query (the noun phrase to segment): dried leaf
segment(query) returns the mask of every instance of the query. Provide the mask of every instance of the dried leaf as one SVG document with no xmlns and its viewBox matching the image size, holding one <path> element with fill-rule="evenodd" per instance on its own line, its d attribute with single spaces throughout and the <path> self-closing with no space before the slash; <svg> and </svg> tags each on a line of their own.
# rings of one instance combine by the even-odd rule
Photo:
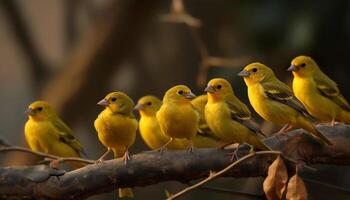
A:
<svg viewBox="0 0 350 200">
<path fill-rule="evenodd" d="M 288 184 L 286 198 L 288 200 L 307 200 L 307 191 L 303 180 L 296 174 L 290 179 Z"/>
<path fill-rule="evenodd" d="M 265 193 L 268 200 L 273 200 L 282 199 L 283 194 L 286 188 L 286 184 L 288 180 L 288 176 L 287 169 L 283 161 L 279 155 L 276 160 L 271 164 L 268 170 L 268 175 L 265 180 L 263 184 L 263 188 Z"/>
</svg>

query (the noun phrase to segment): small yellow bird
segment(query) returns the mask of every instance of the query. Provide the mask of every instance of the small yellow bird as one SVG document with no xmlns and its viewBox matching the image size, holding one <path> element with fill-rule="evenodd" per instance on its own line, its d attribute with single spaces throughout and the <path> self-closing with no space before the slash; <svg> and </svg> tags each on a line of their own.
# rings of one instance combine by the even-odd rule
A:
<svg viewBox="0 0 350 200">
<path fill-rule="evenodd" d="M 321 141 L 330 145 L 332 144 L 329 139 L 319 132 L 309 119 L 311 118 L 301 103 L 295 98 L 291 89 L 284 83 L 277 79 L 273 71 L 266 66 L 260 63 L 253 63 L 246 66 L 238 75 L 244 77 L 244 80 L 248 88 L 248 95 L 251 104 L 257 113 L 263 118 L 276 124 L 285 125 L 302 128 L 312 133 L 317 138 L 321 139 Z"/>
<path fill-rule="evenodd" d="M 162 150 L 167 147 L 167 146 L 172 140 L 176 138 L 181 139 L 187 139 L 189 142 L 189 152 L 193 152 L 193 144 L 192 139 L 196 136 L 198 128 L 199 119 L 199 115 L 197 111 L 193 107 L 190 100 L 196 97 L 187 86 L 182 85 L 178 85 L 171 88 L 166 92 L 163 98 L 163 103 L 156 115 L 157 120 L 160 126 L 162 132 L 171 138 L 161 149 Z"/>
<path fill-rule="evenodd" d="M 293 90 L 296 96 L 304 105 L 307 110 L 311 115 L 317 119 L 322 122 L 331 122 L 332 126 L 334 125 L 335 121 L 338 121 L 346 123 L 350 123 L 350 106 L 346 99 L 341 95 L 337 85 L 334 81 L 330 79 L 327 75 L 322 72 L 316 62 L 311 58 L 307 56 L 298 56 L 292 60 L 291 65 L 287 71 L 292 71 L 294 76 L 293 83 Z"/>
<path fill-rule="evenodd" d="M 194 146 L 198 148 L 210 148 L 222 146 L 226 144 L 226 142 L 217 137 L 210 129 L 205 119 L 205 107 L 208 101 L 208 97 L 205 93 L 205 95 L 202 95 L 198 96 L 191 101 L 191 103 L 195 109 L 199 114 L 199 128 L 196 136 L 193 140 Z"/>
<path fill-rule="evenodd" d="M 157 97 L 149 95 L 150 96 L 145 96 L 140 99 L 135 107 L 135 109 L 139 111 L 141 117 L 139 123 L 139 128 L 141 136 L 148 147 L 154 150 L 160 149 L 164 145 L 170 140 L 170 137 L 163 134 L 161 130 L 158 122 L 156 118 L 156 114 L 160 107 L 162 103 Z M 224 143 L 217 138 L 210 132 L 209 128 L 206 129 L 196 133 L 198 134 L 193 138 L 193 143 L 194 147 L 201 148 L 205 148 L 218 147 Z M 185 149 L 189 146 L 189 142 L 185 139 L 175 139 L 166 147 L 169 149 Z M 192 100 L 192 103 L 197 110 L 201 113 L 201 109 L 204 113 L 204 108 L 207 100 L 206 95 L 202 95 Z M 199 127 L 201 124 L 201 120 L 205 119 L 201 119 L 199 123 Z M 203 120 L 202 123 L 206 123 Z"/>
<path fill-rule="evenodd" d="M 25 113 L 27 114 L 29 118 L 25 125 L 24 131 L 26 140 L 31 150 L 50 154 L 62 157 L 80 157 L 80 154 L 83 153 L 83 148 L 79 141 L 74 137 L 73 132 L 59 117 L 54 110 L 50 104 L 44 101 L 35 101 L 34 103 L 30 104 L 28 108 Z M 73 165 L 76 167 L 82 167 L 82 165 Z"/>
<path fill-rule="evenodd" d="M 130 159 L 128 149 L 133 145 L 135 140 L 138 123 L 134 116 L 132 112 L 134 107 L 133 100 L 124 93 L 122 92 L 113 92 L 108 94 L 105 98 L 97 104 L 106 107 L 98 116 L 94 123 L 95 128 L 98 134 L 98 138 L 103 145 L 107 147 L 108 150 L 99 160 L 101 163 L 105 157 L 110 151 L 114 151 L 114 157 L 117 158 L 124 156 L 125 163 Z M 119 197 L 133 197 L 133 191 L 129 188 L 119 188 Z"/>
<path fill-rule="evenodd" d="M 208 95 L 208 102 L 205 107 L 205 118 L 210 128 L 219 138 L 228 143 L 246 143 L 250 146 L 252 151 L 255 147 L 260 150 L 269 150 L 271 149 L 259 140 L 258 134 L 260 130 L 257 124 L 251 120 L 251 114 L 249 110 L 246 105 L 239 100 L 234 94 L 233 90 L 230 83 L 224 79 L 220 78 L 216 78 L 209 81 L 205 90 Z"/>
<path fill-rule="evenodd" d="M 156 118 L 156 113 L 160 108 L 162 103 L 161 100 L 154 96 L 148 95 L 150 96 L 145 96 L 140 99 L 135 107 L 135 109 L 139 111 L 140 115 L 139 128 L 140 134 L 142 138 L 148 147 L 154 150 L 161 148 L 164 145 L 170 140 L 170 137 L 162 133 L 158 122 Z M 169 149 L 184 149 L 189 146 L 187 140 L 181 139 L 174 139 L 168 146 Z"/>
</svg>

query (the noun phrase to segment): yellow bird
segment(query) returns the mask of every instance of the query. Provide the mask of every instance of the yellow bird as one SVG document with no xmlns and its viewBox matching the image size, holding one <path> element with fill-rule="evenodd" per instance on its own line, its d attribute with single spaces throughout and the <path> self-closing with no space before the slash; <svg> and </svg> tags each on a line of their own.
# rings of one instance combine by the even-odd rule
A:
<svg viewBox="0 0 350 200">
<path fill-rule="evenodd" d="M 198 148 L 210 148 L 222 146 L 226 144 L 225 141 L 223 141 L 214 134 L 210 129 L 205 119 L 205 107 L 208 101 L 208 96 L 206 94 L 198 96 L 191 101 L 191 103 L 195 109 L 199 114 L 199 128 L 196 136 L 193 140 L 194 146 Z"/>
<path fill-rule="evenodd" d="M 163 103 L 156 115 L 157 120 L 160 126 L 162 132 L 171 139 L 161 148 L 161 150 L 167 147 L 168 144 L 174 139 L 187 139 L 189 143 L 189 151 L 192 152 L 193 148 L 193 144 L 192 139 L 196 136 L 198 128 L 199 118 L 198 112 L 194 109 L 191 103 L 191 99 L 195 98 L 195 96 L 187 86 L 182 85 L 178 85 L 171 88 L 166 92 L 163 98 Z"/>
<path fill-rule="evenodd" d="M 130 159 L 128 149 L 133 145 L 135 140 L 138 123 L 134 116 L 132 112 L 134 107 L 133 100 L 124 93 L 122 92 L 113 92 L 108 94 L 105 98 L 97 104 L 106 107 L 98 116 L 94 123 L 95 128 L 98 134 L 98 138 L 103 145 L 107 147 L 108 151 L 98 160 L 101 162 L 103 161 L 105 157 L 110 151 L 114 151 L 114 157 L 117 158 L 124 156 L 125 163 Z M 131 188 L 119 188 L 119 197 L 132 197 L 133 195 Z"/>
<path fill-rule="evenodd" d="M 307 56 L 298 56 L 292 60 L 291 65 L 287 71 L 292 71 L 294 76 L 293 83 L 293 90 L 296 96 L 304 105 L 307 110 L 311 115 L 317 119 L 322 122 L 331 122 L 333 127 L 335 121 L 338 121 L 346 123 L 350 123 L 350 106 L 346 99 L 341 95 L 337 85 L 334 81 L 330 79 L 327 75 L 322 72 L 316 62 L 311 58 Z"/>
<path fill-rule="evenodd" d="M 156 114 L 160 107 L 162 103 L 157 97 L 149 95 L 150 96 L 145 96 L 140 99 L 135 107 L 135 109 L 139 111 L 141 117 L 139 122 L 139 126 L 140 134 L 142 138 L 149 148 L 155 150 L 159 149 L 169 141 L 170 137 L 163 134 L 161 130 L 158 122 L 156 118 Z M 197 134 L 193 139 L 193 143 L 194 147 L 201 148 L 206 148 L 217 147 L 223 144 L 221 141 L 209 132 L 209 128 L 197 133 Z M 175 139 L 166 147 L 169 149 L 184 149 L 189 146 L 189 142 L 185 139 Z M 206 95 L 202 95 L 192 100 L 192 103 L 196 109 L 197 108 L 200 114 L 201 109 L 204 113 L 204 107 L 207 100 Z M 201 119 L 199 123 L 199 127 L 201 124 L 201 120 L 205 119 Z M 202 123 L 206 123 L 203 120 Z M 204 117 L 204 115 L 199 115 Z"/>
<path fill-rule="evenodd" d="M 31 150 L 50 154 L 62 157 L 79 157 L 83 150 L 82 146 L 78 140 L 74 137 L 73 132 L 59 117 L 54 110 L 50 104 L 44 101 L 35 101 L 34 103 L 30 104 L 28 108 L 25 113 L 27 114 L 29 118 L 25 125 L 24 131 L 26 140 Z M 76 167 L 82 167 L 82 165 L 73 165 Z"/>
<path fill-rule="evenodd" d="M 268 150 L 271 149 L 259 140 L 258 134 L 260 130 L 257 124 L 251 120 L 251 115 L 249 110 L 246 105 L 239 100 L 234 94 L 233 90 L 229 82 L 224 79 L 220 78 L 216 78 L 209 81 L 205 90 L 208 95 L 208 102 L 205 107 L 205 118 L 210 128 L 214 133 L 217 136 L 224 141 L 228 143 L 246 143 L 251 146 L 251 151 L 255 148 L 262 150 Z"/>
<path fill-rule="evenodd" d="M 145 96 L 140 99 L 135 107 L 135 109 L 139 111 L 140 115 L 139 128 L 140 134 L 142 138 L 148 147 L 154 150 L 161 148 L 164 145 L 170 140 L 170 137 L 162 133 L 158 122 L 156 116 L 157 111 L 158 111 L 162 104 L 161 100 L 154 96 L 148 95 L 150 96 Z M 188 145 L 188 141 L 181 139 L 174 139 L 168 146 L 169 149 L 185 149 Z"/>
<path fill-rule="evenodd" d="M 330 145 L 332 144 L 327 137 L 317 130 L 310 120 L 310 117 L 303 105 L 295 97 L 291 89 L 284 83 L 277 79 L 273 71 L 266 66 L 260 63 L 253 63 L 246 66 L 238 75 L 244 77 L 244 80 L 248 88 L 248 95 L 251 104 L 257 113 L 266 120 L 279 125 L 286 125 L 305 129 L 313 134 L 317 138 Z"/>
</svg>

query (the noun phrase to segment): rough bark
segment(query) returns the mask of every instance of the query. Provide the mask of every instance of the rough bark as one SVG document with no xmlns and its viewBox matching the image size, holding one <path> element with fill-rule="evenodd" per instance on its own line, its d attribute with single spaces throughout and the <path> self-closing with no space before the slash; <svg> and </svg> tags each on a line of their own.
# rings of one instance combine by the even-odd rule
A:
<svg viewBox="0 0 350 200">
<path fill-rule="evenodd" d="M 43 165 L 28 167 L 22 167 L 0 168 L 0 193 L 2 198 L 8 198 L 19 199 L 23 198 L 32 199 L 83 199 L 96 194 L 112 191 L 116 188 L 123 187 L 145 186 L 165 181 L 178 181 L 186 183 L 190 181 L 206 177 L 212 171 L 219 171 L 231 163 L 231 155 L 229 154 L 233 149 L 220 150 L 216 149 L 196 149 L 193 154 L 188 154 L 184 151 L 168 151 L 161 155 L 157 152 L 149 152 L 133 155 L 131 160 L 125 165 L 122 159 L 109 160 L 103 163 L 89 165 L 80 169 L 65 173 L 60 170 L 55 170 Z M 324 134 L 330 138 L 334 145 L 330 146 L 321 146 L 313 137 L 301 130 L 297 130 L 281 135 L 275 136 L 265 139 L 265 142 L 275 150 L 280 150 L 284 156 L 297 161 L 301 164 L 313 165 L 318 164 L 350 165 L 350 125 L 338 125 L 334 127 L 322 126 L 318 127 Z M 257 155 L 224 174 L 228 177 L 253 177 L 266 176 L 268 167 L 273 159 L 273 155 Z M 239 153 L 241 155 L 247 153 L 247 148 L 240 148 Z"/>
</svg>

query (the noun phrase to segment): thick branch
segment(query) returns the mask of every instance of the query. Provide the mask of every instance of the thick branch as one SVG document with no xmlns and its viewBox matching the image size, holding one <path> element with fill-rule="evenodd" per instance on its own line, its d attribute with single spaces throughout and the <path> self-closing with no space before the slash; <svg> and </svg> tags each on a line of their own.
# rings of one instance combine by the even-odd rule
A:
<svg viewBox="0 0 350 200">
<path fill-rule="evenodd" d="M 193 154 L 188 155 L 183 151 L 168 151 L 161 155 L 157 152 L 149 153 L 143 153 L 132 156 L 132 160 L 125 166 L 123 160 L 119 159 L 108 161 L 104 163 L 90 165 L 74 171 L 68 172 L 58 178 L 56 177 L 58 173 L 49 168 L 41 166 L 29 167 L 5 168 L 0 169 L 0 194 L 19 198 L 24 196 L 36 199 L 44 198 L 47 199 L 83 199 L 89 196 L 105 192 L 111 191 L 119 187 L 125 187 L 144 186 L 172 180 L 187 183 L 192 180 L 203 178 L 208 176 L 211 171 L 218 171 L 228 166 L 231 162 L 231 155 L 227 154 L 233 150 L 202 149 L 196 149 Z M 330 138 L 334 145 L 322 147 L 319 143 L 302 130 L 297 130 L 284 135 L 274 136 L 265 140 L 266 142 L 276 150 L 281 150 L 284 156 L 297 160 L 308 165 L 317 164 L 325 164 L 350 165 L 350 125 L 339 125 L 335 127 L 320 126 L 319 129 Z M 237 166 L 223 175 L 229 177 L 252 177 L 265 176 L 267 172 L 268 167 L 274 156 L 270 155 L 256 155 Z M 40 172 L 46 176 L 39 176 L 41 180 L 37 180 L 35 176 L 29 176 L 33 170 L 37 175 Z M 243 147 L 239 154 L 247 153 Z M 47 177 L 43 181 L 43 177 Z M 40 170 L 36 168 L 41 167 Z"/>
</svg>

